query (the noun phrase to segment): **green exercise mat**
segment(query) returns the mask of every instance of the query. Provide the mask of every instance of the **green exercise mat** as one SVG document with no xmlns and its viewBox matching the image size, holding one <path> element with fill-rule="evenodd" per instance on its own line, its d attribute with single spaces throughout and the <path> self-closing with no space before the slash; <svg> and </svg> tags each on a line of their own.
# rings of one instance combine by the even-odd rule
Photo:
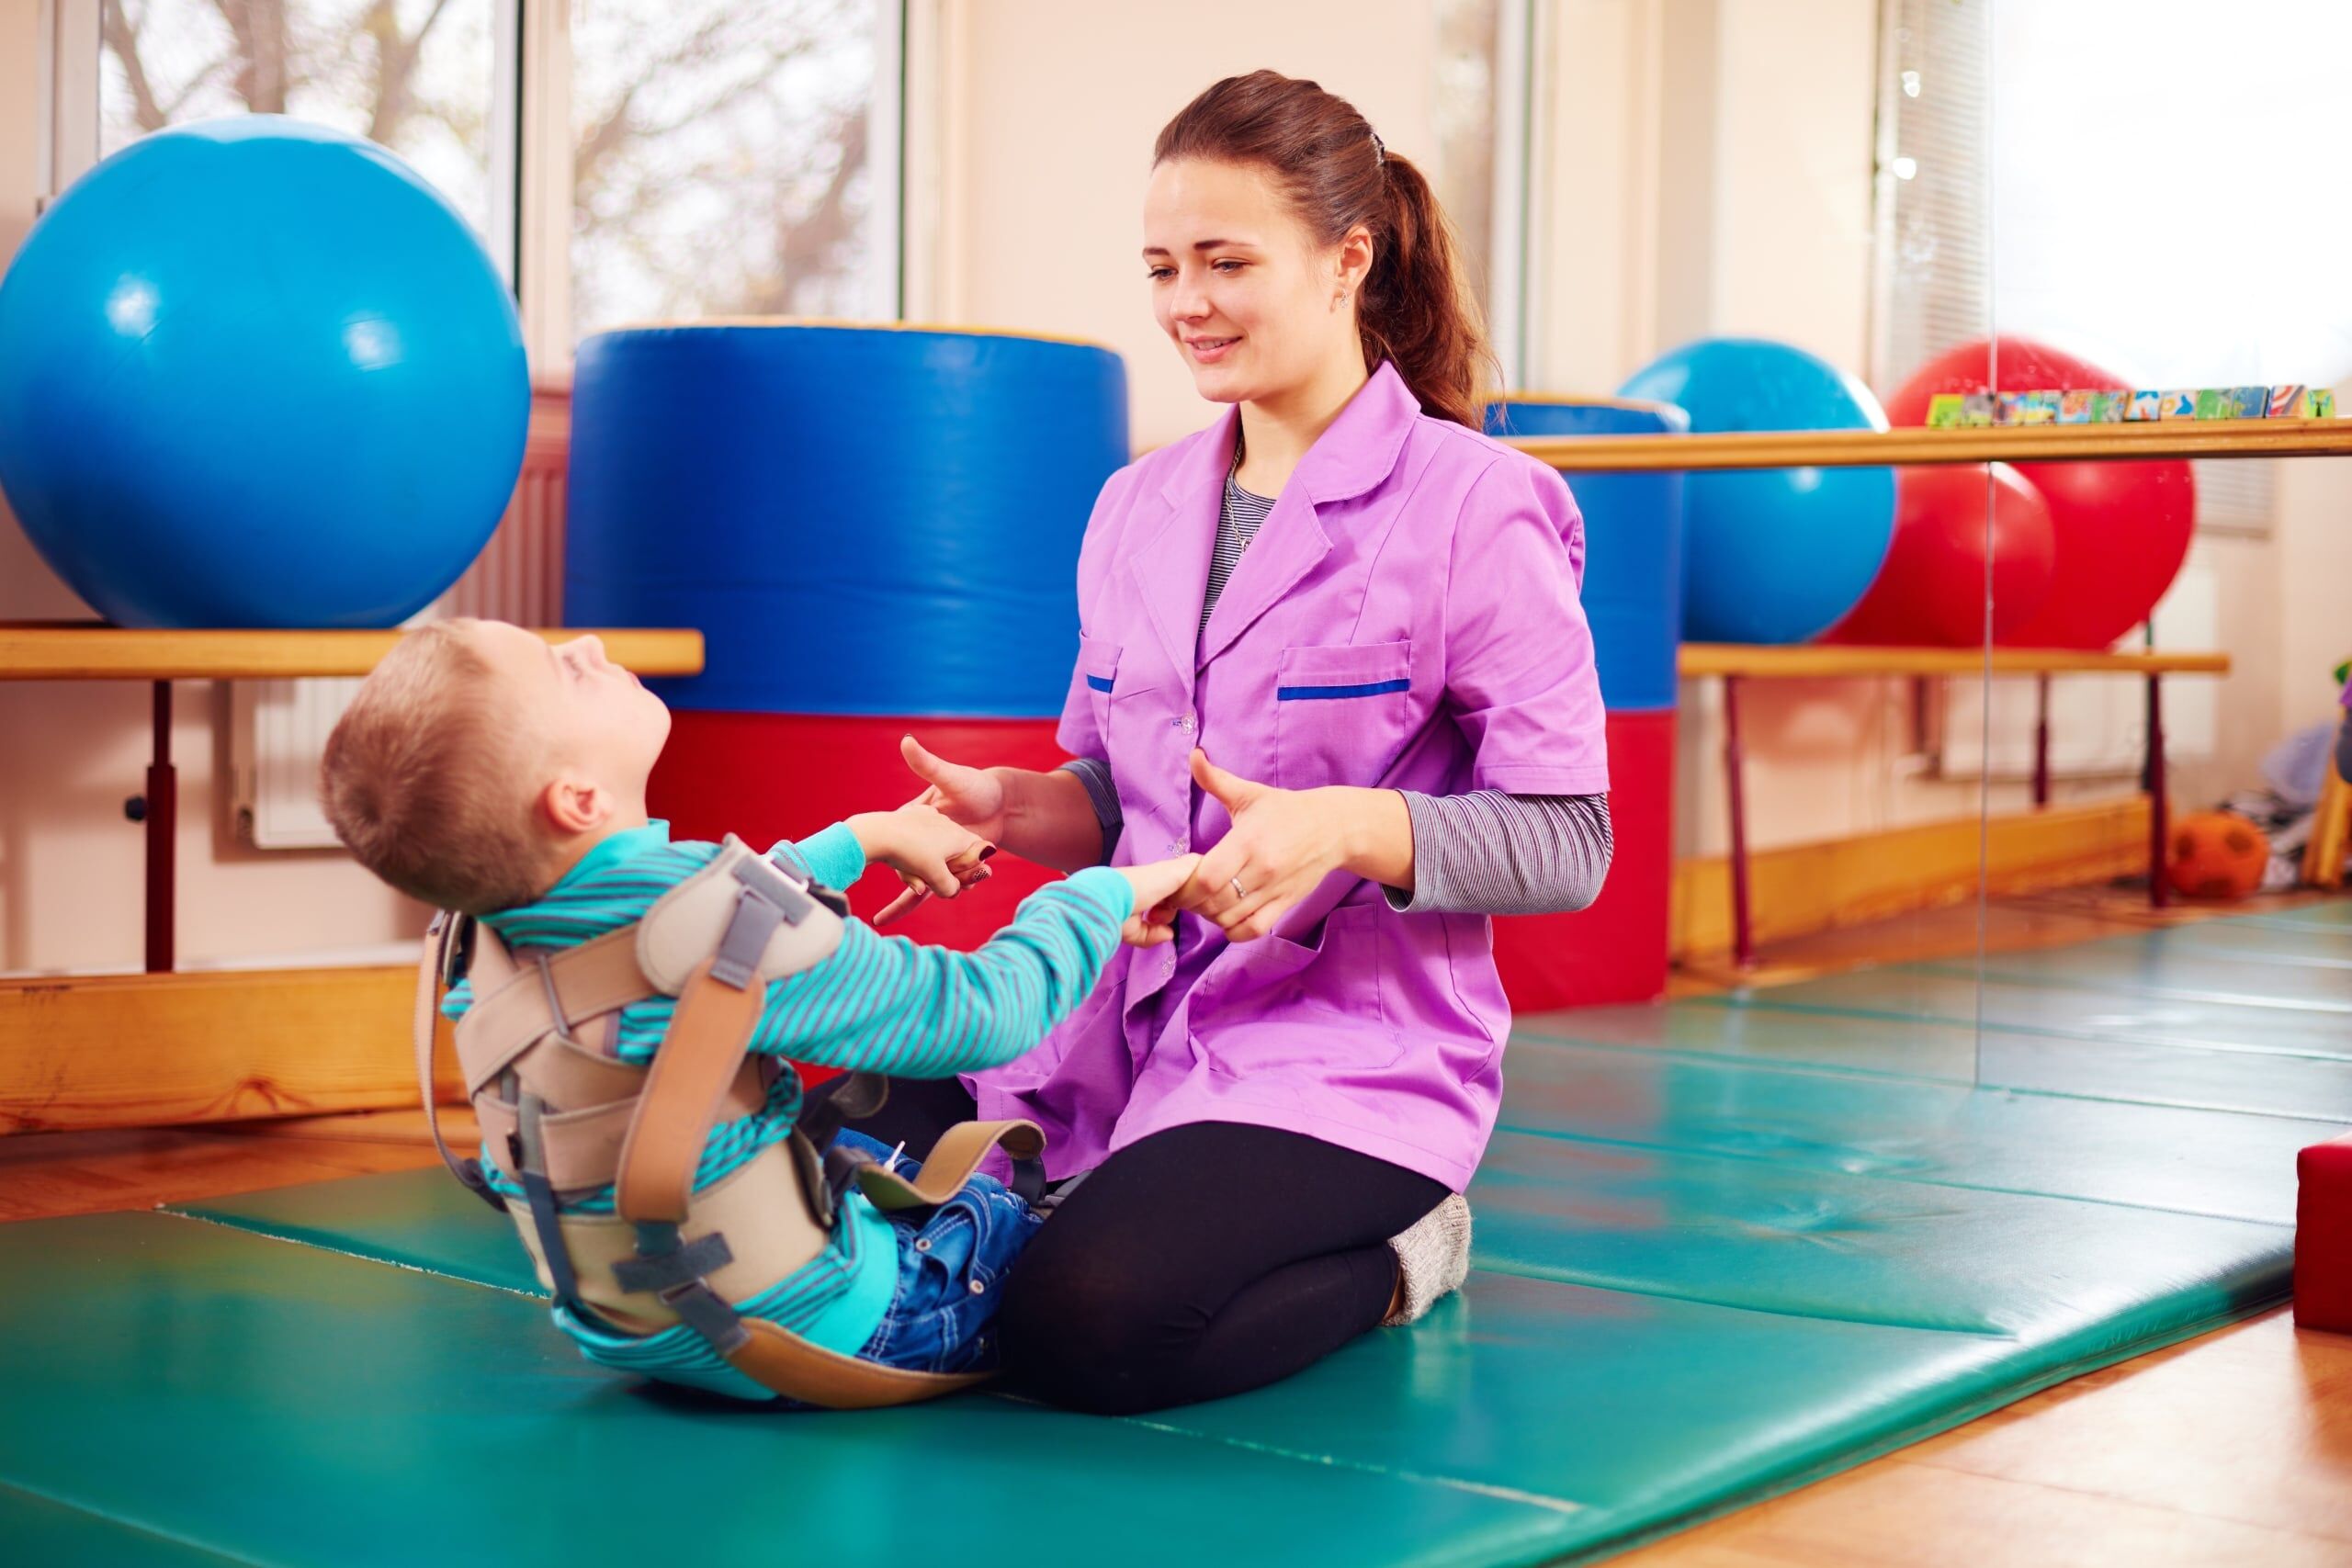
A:
<svg viewBox="0 0 2352 1568">
<path fill-rule="evenodd" d="M 635 1564 L 688 1551 L 703 1564 L 898 1559 L 952 1547 L 967 1562 L 1513 1564 L 1592 1557 L 1856 1462 L 2060 1380 L 2253 1312 L 2287 1291 L 2295 1150 L 2352 1122 L 2352 1045 L 2332 1009 L 2250 1002 L 2280 973 L 2311 988 L 2340 981 L 2317 919 L 2188 942 L 2167 931 L 2027 960 L 1987 993 L 1984 1074 L 2017 1083 L 1978 1088 L 1974 984 L 1916 965 L 1682 1004 L 1528 1017 L 1510 1045 L 1502 1123 L 1471 1193 L 1478 1227 L 1470 1283 L 1417 1327 L 1370 1335 L 1286 1383 L 1216 1404 L 1120 1421 L 1071 1416 L 991 1393 L 892 1413 L 793 1416 L 639 1384 L 583 1363 L 549 1323 L 510 1225 L 435 1168 L 280 1190 L 161 1213 L 0 1225 L 0 1328 L 10 1353 L 0 1397 L 0 1538 L 28 1562 L 368 1565 L 440 1560 Z"/>
</svg>

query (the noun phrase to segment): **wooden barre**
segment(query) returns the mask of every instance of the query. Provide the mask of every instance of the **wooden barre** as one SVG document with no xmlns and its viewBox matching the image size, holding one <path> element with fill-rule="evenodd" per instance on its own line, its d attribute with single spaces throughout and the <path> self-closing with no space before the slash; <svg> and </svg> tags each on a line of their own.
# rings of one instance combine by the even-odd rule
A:
<svg viewBox="0 0 2352 1568">
<path fill-rule="evenodd" d="M 2265 419 L 1873 431 L 1778 432 L 1572 437 L 1508 437 L 1506 442 L 1558 469 L 1578 471 L 1668 471 L 2080 460 L 2352 457 L 2352 420 Z"/>
<path fill-rule="evenodd" d="M 2232 667 L 2230 655 L 2218 652 L 2100 652 L 2064 649 L 1904 648 L 1860 646 L 1775 646 L 1692 643 L 1679 648 L 1679 673 L 1686 678 L 1725 676 L 1785 679 L 1854 676 L 1951 676 L 2097 673 L 2143 676 L 2166 674 L 2226 674 Z"/>
<path fill-rule="evenodd" d="M 139 630 L 95 625 L 0 623 L 0 681 L 133 680 L 158 681 L 362 676 L 368 672 L 402 634 L 396 630 Z M 705 654 L 701 632 L 683 629 L 603 628 L 548 629 L 537 633 L 553 642 L 595 631 L 616 662 L 641 676 L 693 675 L 702 671 Z"/>
</svg>

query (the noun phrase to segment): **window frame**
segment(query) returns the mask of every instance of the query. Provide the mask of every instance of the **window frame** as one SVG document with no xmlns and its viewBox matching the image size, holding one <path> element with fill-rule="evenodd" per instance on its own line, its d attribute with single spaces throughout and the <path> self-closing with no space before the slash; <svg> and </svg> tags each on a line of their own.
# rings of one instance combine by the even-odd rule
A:
<svg viewBox="0 0 2352 1568">
<path fill-rule="evenodd" d="M 492 0 L 492 75 L 489 167 L 492 205 L 485 245 L 517 299 L 531 372 L 541 386 L 568 386 L 575 344 L 571 323 L 571 7 L 569 2 L 526 6 L 523 0 Z M 41 0 L 39 25 L 40 111 L 37 127 L 38 214 L 99 160 L 103 61 L 101 0 Z M 871 296 L 888 320 L 902 319 L 906 305 L 908 0 L 874 0 L 877 60 L 870 113 L 876 254 L 884 271 Z"/>
</svg>

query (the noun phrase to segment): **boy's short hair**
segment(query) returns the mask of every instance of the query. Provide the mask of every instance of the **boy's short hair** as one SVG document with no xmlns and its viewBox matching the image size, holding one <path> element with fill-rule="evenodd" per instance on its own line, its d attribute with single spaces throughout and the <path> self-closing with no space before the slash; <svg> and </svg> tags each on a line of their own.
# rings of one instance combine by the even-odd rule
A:
<svg viewBox="0 0 2352 1568">
<path fill-rule="evenodd" d="M 406 634 L 367 679 L 328 739 L 321 769 L 321 801 L 338 837 L 368 869 L 398 890 L 436 907 L 478 915 L 526 903 L 542 892 L 548 848 L 531 820 L 537 784 L 527 741 L 493 702 L 491 665 L 464 637 L 470 621 L 433 623 Z"/>
</svg>

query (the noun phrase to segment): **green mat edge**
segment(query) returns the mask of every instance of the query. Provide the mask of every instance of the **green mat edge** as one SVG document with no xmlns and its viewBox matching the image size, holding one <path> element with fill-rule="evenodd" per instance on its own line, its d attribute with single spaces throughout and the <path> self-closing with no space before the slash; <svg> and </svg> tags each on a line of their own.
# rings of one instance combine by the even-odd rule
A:
<svg viewBox="0 0 2352 1568">
<path fill-rule="evenodd" d="M 1982 1375 L 1955 1389 L 1948 1404 L 1927 1388 L 1908 1404 L 1891 1406 L 1886 1428 L 1850 1446 L 1815 1442 L 1791 1454 L 1787 1467 L 1764 1466 L 1752 1480 L 1716 1495 L 1693 1495 L 1690 1490 L 1662 1494 L 1639 1505 L 1600 1507 L 1550 1494 L 1533 1494 L 1521 1500 L 1532 1508 L 1572 1505 L 1559 1513 L 1568 1533 L 1593 1532 L 1588 1543 L 1513 1560 L 1518 1568 L 1596 1562 L 1736 1513 L 1895 1452 L 2065 1382 L 2256 1316 L 2289 1300 L 2290 1274 L 2282 1261 L 2276 1284 L 2234 1301 L 2225 1299 L 2181 1324 L 2124 1340 L 2075 1348 L 2098 1337 L 2103 1324 L 2092 1322 L 2041 1346 L 2018 1344 L 2019 1355 L 1997 1365 L 2022 1368 L 2021 1375 L 1987 1386 Z M 150 1213 L 202 1224 L 521 1300 L 543 1300 L 533 1294 L 316 1242 L 232 1218 L 157 1206 Z M 1139 1417 L 1116 1417 L 1205 1442 L 1229 1446 L 1231 1438 L 1187 1427 L 1181 1408 Z M 1476 1479 L 1384 1470 L 1380 1472 L 1402 1483 L 1487 1490 Z M 1612 1294 L 1646 1295 L 1476 1264 L 1480 1271 Z M 1282 1457 L 1306 1463 L 1339 1463 L 1332 1454 L 1283 1450 Z M 243 1564 L 250 1560 L 214 1553 L 220 1561 Z M 92 1515 L 109 1523 L 123 1524 L 107 1515 Z M 985 1390 L 982 1397 L 1011 1397 Z M 2227 1298 L 2222 1286 L 2206 1288 Z M 137 1525 L 121 1527 L 156 1535 Z"/>
<path fill-rule="evenodd" d="M 2284 1304 L 2289 1296 L 2281 1295 L 2236 1307 L 2075 1360 L 2059 1362 L 1996 1393 L 1983 1393 L 1837 1454 L 1797 1461 L 1797 1468 L 1708 1504 L 1696 1504 L 1679 1513 L 1667 1502 L 1670 1517 L 1606 1538 L 1551 1559 L 1531 1560 L 1528 1568 L 1589 1563 L 1629 1551 L 1737 1513 L 1898 1451 L 2071 1380 L 2203 1336 Z M 1594 1509 L 1589 1517 L 1604 1525 L 1610 1516 Z"/>
<path fill-rule="evenodd" d="M 70 1543 L 57 1540 L 28 1541 L 9 1528 L 28 1517 L 54 1517 L 74 1534 L 72 1557 L 19 1558 L 24 1562 L 71 1562 L 76 1568 L 188 1568 L 192 1564 L 228 1564 L 237 1568 L 269 1568 L 262 1560 L 231 1552 L 73 1502 L 5 1478 L 0 1478 L 0 1541 L 19 1551 Z M 91 1543 L 101 1540 L 130 1550 L 90 1555 Z"/>
<path fill-rule="evenodd" d="M 399 1259 L 334 1245 L 305 1226 L 264 1223 L 256 1219 L 214 1209 L 206 1205 L 266 1193 L 410 1172 L 362 1172 L 319 1181 L 288 1183 L 247 1193 L 198 1201 L 188 1204 L 159 1203 L 145 1211 L 127 1211 L 212 1225 L 364 1263 L 411 1272 L 446 1282 L 547 1304 L 550 1299 L 536 1290 L 526 1291 Z"/>
</svg>

